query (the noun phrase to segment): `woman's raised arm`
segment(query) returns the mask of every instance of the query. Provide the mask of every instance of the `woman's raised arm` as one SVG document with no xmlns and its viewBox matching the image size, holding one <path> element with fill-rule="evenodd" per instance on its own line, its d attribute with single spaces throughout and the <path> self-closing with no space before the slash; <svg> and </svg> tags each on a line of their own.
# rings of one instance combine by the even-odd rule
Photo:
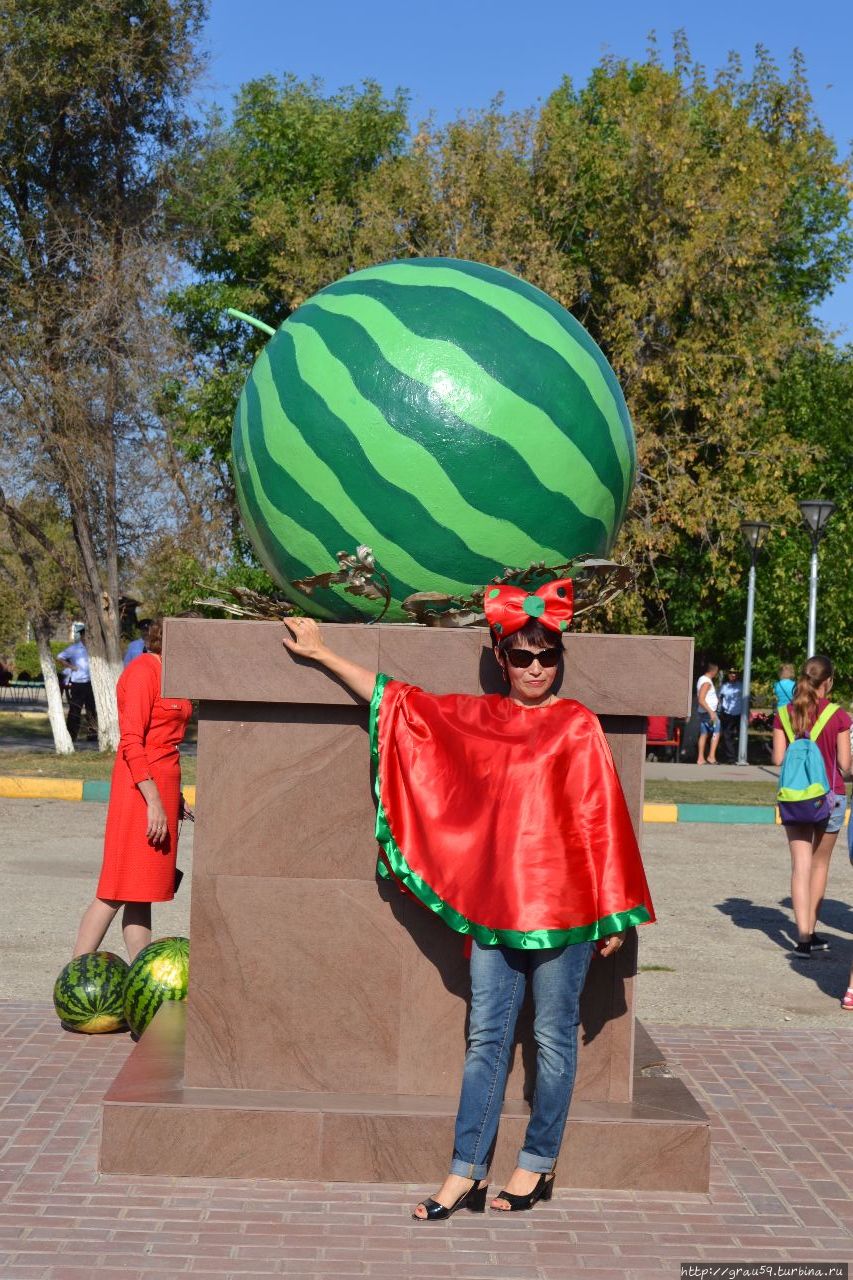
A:
<svg viewBox="0 0 853 1280">
<path fill-rule="evenodd" d="M 326 645 L 319 626 L 313 619 L 301 617 L 284 620 L 287 629 L 281 643 L 294 654 L 317 662 L 342 680 L 358 696 L 369 702 L 373 694 L 377 673 L 338 655 Z"/>
</svg>

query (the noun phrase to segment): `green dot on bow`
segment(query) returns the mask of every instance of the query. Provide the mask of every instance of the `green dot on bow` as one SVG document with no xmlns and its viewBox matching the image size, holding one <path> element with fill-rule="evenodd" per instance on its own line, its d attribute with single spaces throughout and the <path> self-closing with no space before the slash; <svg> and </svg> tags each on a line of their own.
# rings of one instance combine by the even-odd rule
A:
<svg viewBox="0 0 853 1280">
<path fill-rule="evenodd" d="M 538 618 L 542 616 L 545 611 L 546 603 L 543 597 L 533 594 L 526 596 L 522 604 L 525 613 L 532 618 Z"/>
</svg>

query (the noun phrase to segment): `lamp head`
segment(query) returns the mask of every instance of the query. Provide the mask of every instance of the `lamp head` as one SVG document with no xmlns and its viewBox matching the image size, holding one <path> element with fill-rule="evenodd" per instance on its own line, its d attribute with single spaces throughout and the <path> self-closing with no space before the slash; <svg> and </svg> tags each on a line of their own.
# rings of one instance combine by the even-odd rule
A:
<svg viewBox="0 0 853 1280">
<path fill-rule="evenodd" d="M 798 504 L 803 518 L 803 522 L 815 541 L 818 541 L 825 531 L 825 527 L 836 506 L 833 501 L 822 499 L 802 501 Z"/>
<path fill-rule="evenodd" d="M 767 522 L 759 521 L 743 521 L 740 525 L 740 530 L 747 548 L 753 556 L 757 554 L 766 537 L 770 527 Z"/>
</svg>

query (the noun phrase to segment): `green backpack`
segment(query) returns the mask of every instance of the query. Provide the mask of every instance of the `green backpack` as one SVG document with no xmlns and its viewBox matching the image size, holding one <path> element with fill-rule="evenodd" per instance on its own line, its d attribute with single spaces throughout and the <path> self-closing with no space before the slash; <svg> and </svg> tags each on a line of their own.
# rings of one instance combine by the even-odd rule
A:
<svg viewBox="0 0 853 1280">
<path fill-rule="evenodd" d="M 779 708 L 779 717 L 788 741 L 779 777 L 777 796 L 781 823 L 786 824 L 823 822 L 829 818 L 833 805 L 833 798 L 823 758 L 817 745 L 817 740 L 828 722 L 838 709 L 838 705 L 829 703 L 821 712 L 807 737 L 795 737 L 788 706 Z"/>
</svg>

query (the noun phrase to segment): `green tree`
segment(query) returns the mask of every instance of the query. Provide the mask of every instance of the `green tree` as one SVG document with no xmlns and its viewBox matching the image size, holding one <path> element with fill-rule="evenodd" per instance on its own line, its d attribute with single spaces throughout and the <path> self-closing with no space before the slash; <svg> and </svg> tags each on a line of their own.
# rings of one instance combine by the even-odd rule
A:
<svg viewBox="0 0 853 1280">
<path fill-rule="evenodd" d="M 723 637 L 719 605 L 741 578 L 738 524 L 746 514 L 794 524 L 798 519 L 793 495 L 810 464 L 809 442 L 795 433 L 772 389 L 792 358 L 822 343 L 810 311 L 844 274 L 851 259 L 849 167 L 836 158 L 834 145 L 814 116 L 800 58 L 795 55 L 791 75 L 784 80 L 760 49 L 754 73 L 746 78 L 735 59 L 709 83 L 679 39 L 671 70 L 652 57 L 641 65 L 606 59 L 579 92 L 567 82 L 548 100 L 542 114 L 535 158 L 540 213 L 582 282 L 579 292 L 562 297 L 604 347 L 620 378 L 637 427 L 641 474 L 619 548 L 644 567 L 642 615 L 636 598 L 625 622 Z"/>
<path fill-rule="evenodd" d="M 197 382 L 184 400 L 190 447 L 207 449 L 225 467 L 233 406 L 249 360 L 264 340 L 222 324 L 223 307 L 234 305 L 276 324 L 308 294 L 351 269 L 399 256 L 468 256 L 517 272 L 555 296 L 585 324 L 610 358 L 625 391 L 638 434 L 639 478 L 617 551 L 638 566 L 638 589 L 616 601 L 605 622 L 611 628 L 692 633 L 702 646 L 737 652 L 742 632 L 745 564 L 737 526 L 747 516 L 774 521 L 772 553 L 796 545 L 797 499 L 814 480 L 824 444 L 796 427 L 787 386 L 801 361 L 818 381 L 830 377 L 831 354 L 812 314 L 851 263 L 850 168 L 816 119 L 799 54 L 784 77 L 761 49 L 748 76 L 734 57 L 712 78 L 695 65 L 681 36 L 669 66 L 653 51 L 639 64 L 606 57 L 580 88 L 565 80 L 537 112 L 505 114 L 500 102 L 439 129 L 424 123 L 407 143 L 402 101 L 384 105 L 390 130 L 368 164 L 343 167 L 338 185 L 313 177 L 330 155 L 311 133 L 295 167 L 247 162 L 271 145 L 268 111 L 241 110 L 194 159 L 191 262 L 200 280 L 177 301 L 181 324 L 197 355 Z M 805 599 L 793 568 L 777 581 L 779 606 L 795 619 Z M 793 644 L 793 630 L 767 634 L 768 653 Z M 270 178 L 280 167 L 287 177 L 282 195 Z M 287 91 L 280 96 L 285 117 L 297 111 Z"/>
<path fill-rule="evenodd" d="M 29 493 L 52 496 L 73 531 L 72 582 L 87 624 L 102 747 L 116 746 L 118 735 L 114 688 L 121 661 L 118 600 L 123 523 L 151 423 L 150 368 L 157 363 L 157 318 L 154 297 L 160 240 L 163 161 L 190 132 L 182 101 L 199 65 L 193 44 L 205 11 L 202 0 L 8 0 L 0 14 L 0 378 L 3 384 L 3 440 L 15 460 L 15 489 L 9 489 L 5 513 L 21 527 L 21 499 Z"/>
<path fill-rule="evenodd" d="M 279 82 L 271 76 L 247 83 L 237 97 L 233 118 L 227 125 L 217 112 L 210 118 L 204 144 L 193 144 L 176 167 L 177 188 L 170 202 L 171 226 L 196 279 L 170 296 L 170 305 L 178 330 L 194 354 L 194 377 L 170 380 L 164 388 L 162 408 L 175 417 L 184 457 L 213 469 L 219 492 L 232 514 L 232 531 L 238 559 L 252 556 L 241 537 L 229 467 L 231 417 L 250 360 L 264 340 L 226 315 L 229 306 L 250 313 L 275 326 L 315 290 L 353 267 L 359 191 L 366 175 L 402 153 L 407 126 L 404 95 L 385 98 L 373 82 L 325 97 L 318 82 L 305 83 L 289 75 Z"/>
</svg>

